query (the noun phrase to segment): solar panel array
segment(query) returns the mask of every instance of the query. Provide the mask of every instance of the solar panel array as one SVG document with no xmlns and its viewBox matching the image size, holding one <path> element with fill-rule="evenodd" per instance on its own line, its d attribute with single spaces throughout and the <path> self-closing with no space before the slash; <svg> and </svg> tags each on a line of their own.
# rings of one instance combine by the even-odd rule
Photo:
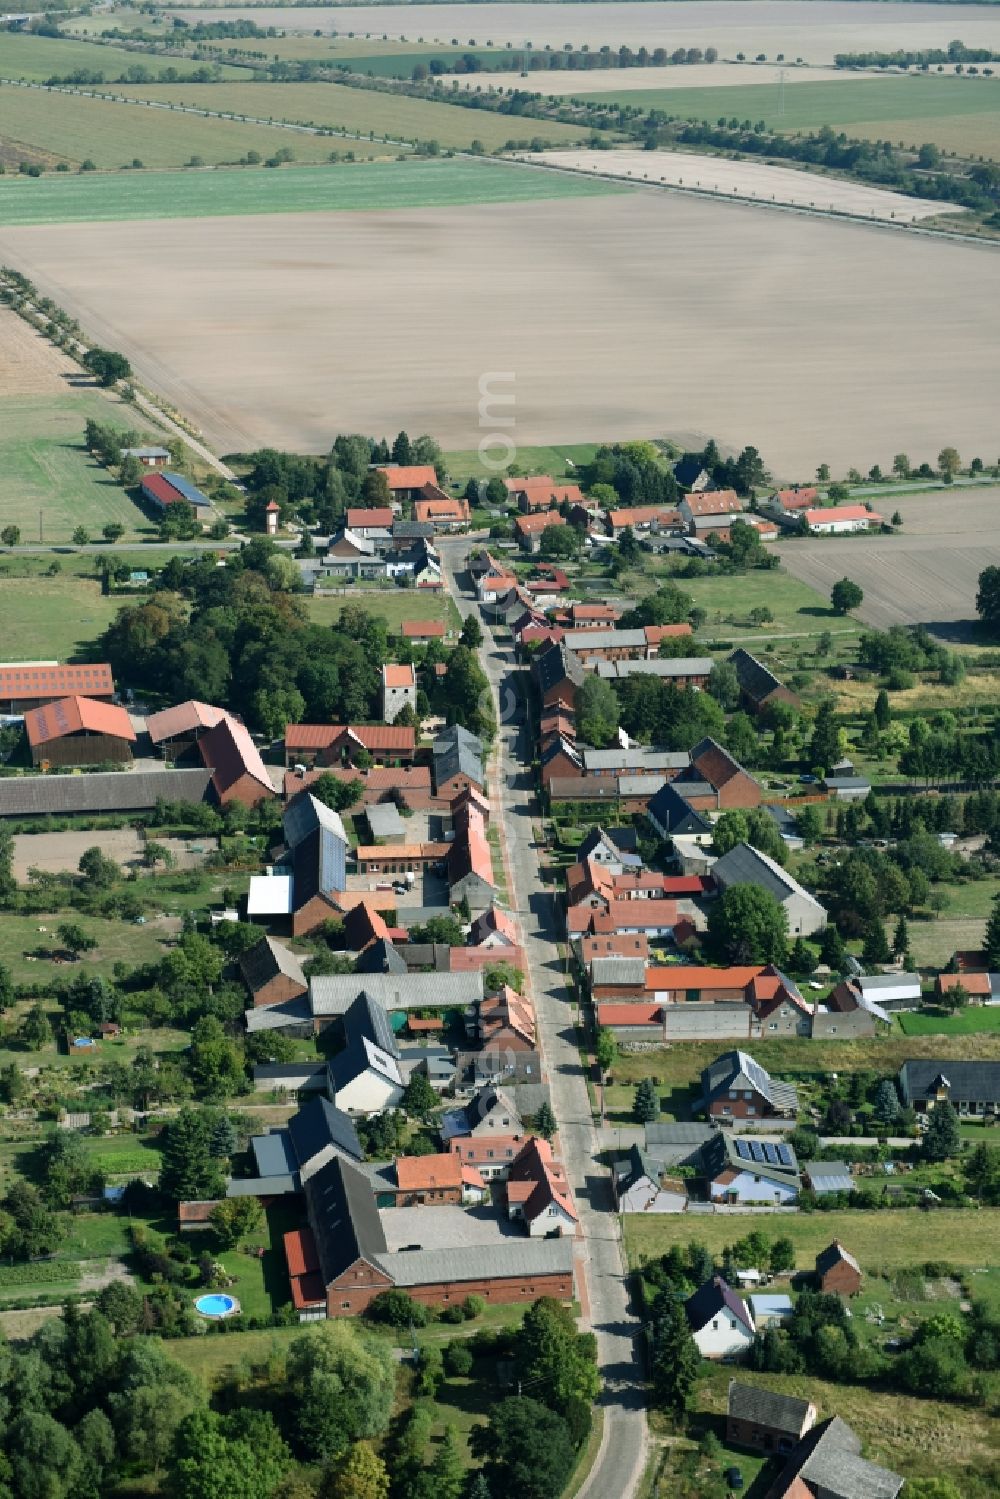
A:
<svg viewBox="0 0 1000 1499">
<path fill-rule="evenodd" d="M 790 1149 L 786 1144 L 741 1137 L 734 1142 L 737 1155 L 743 1160 L 759 1164 L 767 1164 L 788 1169 L 793 1168 L 793 1157 Z"/>
</svg>

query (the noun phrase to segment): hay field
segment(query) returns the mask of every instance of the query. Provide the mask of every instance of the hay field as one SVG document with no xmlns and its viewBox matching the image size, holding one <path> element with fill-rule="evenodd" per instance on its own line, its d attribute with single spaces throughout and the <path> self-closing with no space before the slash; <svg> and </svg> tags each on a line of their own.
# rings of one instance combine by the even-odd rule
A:
<svg viewBox="0 0 1000 1499">
<path fill-rule="evenodd" d="M 583 149 L 541 152 L 529 159 L 558 167 L 709 192 L 730 201 L 734 198 L 781 204 L 868 219 L 892 220 L 899 223 L 915 223 L 942 215 L 942 202 L 906 196 L 865 184 L 785 166 L 678 151 L 627 149 L 611 151 Z"/>
<path fill-rule="evenodd" d="M 399 6 L 337 5 L 333 7 L 284 9 L 250 4 L 242 11 L 262 26 L 442 41 L 526 45 L 621 46 L 716 47 L 723 58 L 763 53 L 771 60 L 780 51 L 791 61 L 800 56 L 809 63 L 829 63 L 837 52 L 879 48 L 946 46 L 952 38 L 1000 50 L 1000 14 L 993 6 L 909 4 L 904 8 L 875 0 L 694 0 L 599 0 L 595 3 L 539 4 L 407 4 Z M 188 19 L 234 19 L 241 10 L 201 8 L 176 12 Z"/>
<path fill-rule="evenodd" d="M 781 547 L 782 562 L 789 572 L 827 597 L 834 582 L 848 575 L 864 589 L 865 599 L 857 614 L 865 623 L 883 629 L 893 624 L 923 623 L 939 628 L 947 638 L 960 638 L 964 632 L 955 626 L 974 620 L 978 573 L 989 564 L 1000 564 L 1000 534 L 996 528 L 1000 488 L 985 488 L 888 499 L 883 507 L 875 498 L 876 509 L 900 509 L 904 519 L 903 531 L 895 536 L 791 539 Z M 921 444 L 921 453 L 934 443 L 931 439 Z"/>
<path fill-rule="evenodd" d="M 0 223 L 6 226 L 255 215 L 391 209 L 599 197 L 629 192 L 627 186 L 566 175 L 527 172 L 520 167 L 485 161 L 410 158 L 404 161 L 341 163 L 336 166 L 272 170 L 253 168 L 49 177 L 37 180 L 9 176 L 0 183 Z"/>
<path fill-rule="evenodd" d="M 515 376 L 515 441 L 535 445 L 679 432 L 708 433 L 736 447 L 752 441 L 779 477 L 806 479 L 819 461 L 864 469 L 902 448 L 915 457 L 951 441 L 963 452 L 990 451 L 996 432 L 1000 314 L 994 252 L 985 248 L 678 196 L 633 193 L 618 197 L 369 213 L 0 229 L 0 254 L 76 315 L 100 342 L 126 351 L 144 380 L 191 416 L 223 452 L 268 444 L 325 452 L 334 430 L 382 431 L 388 410 L 406 430 L 434 432 L 447 449 L 472 449 L 480 442 L 479 391 L 484 372 Z"/>
<path fill-rule="evenodd" d="M 82 40 L 44 37 L 26 33 L 4 33 L 0 58 L 0 75 L 6 78 L 44 81 L 53 76 L 65 76 L 81 68 L 91 72 L 103 72 L 108 80 L 119 78 L 129 67 L 144 66 L 155 76 L 170 65 L 182 73 L 193 72 L 199 64 L 191 59 L 158 56 L 107 44 L 97 45 Z M 222 65 L 222 77 L 237 78 L 245 76 L 243 70 Z M 115 14 L 105 24 L 124 27 L 128 25 Z M 133 24 L 142 24 L 139 17 Z"/>
<path fill-rule="evenodd" d="M 850 83 L 878 81 L 880 75 L 873 72 L 841 70 L 831 66 L 787 66 L 749 62 L 712 63 L 584 70 L 530 70 L 527 79 L 519 72 L 500 72 L 484 75 L 446 74 L 440 81 L 449 86 L 456 79 L 461 89 L 523 89 L 550 97 L 621 96 L 627 104 L 643 103 L 644 94 L 669 96 L 669 102 L 656 105 L 674 112 L 674 98 L 677 93 L 712 93 L 720 108 L 729 108 L 729 89 L 762 89 L 776 85 L 784 71 L 786 88 L 815 82 Z M 720 100 L 716 90 L 726 88 L 727 94 Z"/>
<path fill-rule="evenodd" d="M 128 86 L 128 97 L 189 105 L 300 124 L 314 125 L 414 142 L 436 139 L 442 147 L 464 148 L 478 138 L 489 151 L 502 148 L 509 139 L 528 140 L 535 136 L 555 143 L 576 142 L 589 136 L 590 128 L 509 116 L 337 84 L 257 84 L 246 82 L 205 87 L 183 84 Z M 295 146 L 297 137 L 287 136 L 283 142 Z M 339 142 L 327 142 L 323 155 Z"/>
<path fill-rule="evenodd" d="M 252 149 L 266 159 L 283 149 L 290 149 L 298 161 L 323 162 L 339 142 L 272 126 L 257 126 L 150 107 L 35 88 L 0 87 L 0 136 L 46 151 L 74 165 L 90 158 L 98 168 L 118 169 L 138 158 L 147 168 L 183 167 L 194 155 L 207 164 L 236 163 Z M 207 106 L 207 89 L 200 106 Z"/>
</svg>

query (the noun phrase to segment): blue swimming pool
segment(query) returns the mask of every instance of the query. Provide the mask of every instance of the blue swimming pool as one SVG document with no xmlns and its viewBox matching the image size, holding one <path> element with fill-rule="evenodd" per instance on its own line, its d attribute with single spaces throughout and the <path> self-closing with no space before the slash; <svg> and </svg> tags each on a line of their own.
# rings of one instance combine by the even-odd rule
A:
<svg viewBox="0 0 1000 1499">
<path fill-rule="evenodd" d="M 207 1318 L 216 1319 L 227 1317 L 236 1313 L 240 1310 L 239 1302 L 234 1298 L 228 1295 L 220 1293 L 212 1293 L 198 1297 L 194 1303 L 196 1311 Z"/>
</svg>

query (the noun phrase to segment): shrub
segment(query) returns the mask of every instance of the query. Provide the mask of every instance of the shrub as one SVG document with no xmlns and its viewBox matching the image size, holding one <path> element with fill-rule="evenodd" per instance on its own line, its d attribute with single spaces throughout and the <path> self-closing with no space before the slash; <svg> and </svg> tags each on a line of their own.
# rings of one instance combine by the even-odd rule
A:
<svg viewBox="0 0 1000 1499">
<path fill-rule="evenodd" d="M 444 1365 L 447 1375 L 451 1377 L 465 1377 L 470 1374 L 473 1364 L 473 1355 L 465 1340 L 455 1340 L 448 1344 L 444 1351 Z"/>
</svg>

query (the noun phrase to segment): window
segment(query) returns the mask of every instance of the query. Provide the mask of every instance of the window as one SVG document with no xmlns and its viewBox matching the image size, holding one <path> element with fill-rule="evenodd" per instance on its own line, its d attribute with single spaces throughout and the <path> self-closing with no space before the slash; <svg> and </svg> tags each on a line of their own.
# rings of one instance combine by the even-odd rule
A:
<svg viewBox="0 0 1000 1499">
<path fill-rule="evenodd" d="M 753 1097 L 753 1090 L 745 1090 L 743 1095 L 745 1100 L 750 1101 Z"/>
<path fill-rule="evenodd" d="M 757 1111 L 755 1105 L 749 1104 L 746 1108 L 746 1112 L 747 1116 L 751 1116 L 755 1115 Z"/>
<path fill-rule="evenodd" d="M 768 1028 L 771 1031 L 776 1031 L 778 1027 L 776 1022 L 770 1022 Z"/>
<path fill-rule="evenodd" d="M 350 1301 L 343 1301 L 341 1304 L 341 1308 L 345 1310 L 349 1310 L 351 1305 Z"/>
<path fill-rule="evenodd" d="M 735 1100 L 738 1096 L 737 1090 L 732 1089 L 728 1091 L 728 1096 L 730 1100 Z"/>
<path fill-rule="evenodd" d="M 714 1319 L 712 1323 L 712 1331 L 719 1331 L 719 1323 L 718 1319 Z"/>
<path fill-rule="evenodd" d="M 721 1111 L 724 1116 L 728 1116 L 732 1114 L 732 1110 L 730 1106 L 724 1104 Z"/>
</svg>

